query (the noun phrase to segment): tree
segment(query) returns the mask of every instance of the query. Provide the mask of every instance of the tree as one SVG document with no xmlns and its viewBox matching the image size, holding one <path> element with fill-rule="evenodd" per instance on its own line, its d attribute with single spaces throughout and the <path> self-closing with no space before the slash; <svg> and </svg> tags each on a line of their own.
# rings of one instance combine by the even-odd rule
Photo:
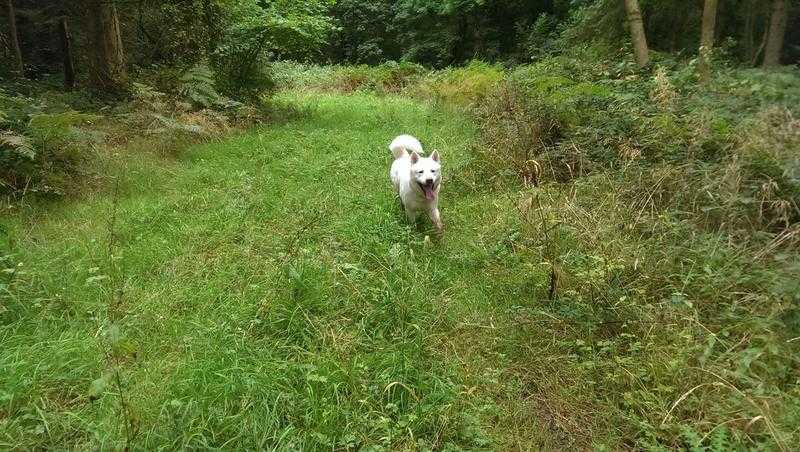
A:
<svg viewBox="0 0 800 452">
<path fill-rule="evenodd" d="M 89 52 L 91 64 L 90 71 L 90 85 L 96 89 L 111 92 L 117 92 L 124 89 L 127 77 L 124 62 L 124 56 L 116 7 L 113 0 L 86 0 L 87 28 L 90 47 Z"/>
<path fill-rule="evenodd" d="M 328 15 L 328 0 L 276 0 L 266 3 L 256 0 L 238 0 L 228 13 L 229 25 L 224 37 L 211 56 L 210 62 L 217 75 L 217 85 L 225 94 L 238 98 L 257 99 L 273 82 L 268 70 L 268 62 L 275 59 L 302 59 L 314 54 L 326 44 L 328 36 L 333 29 L 332 19 Z"/>
<path fill-rule="evenodd" d="M 764 68 L 769 68 L 779 66 L 781 57 L 788 16 L 786 0 L 773 0 L 772 5 L 772 10 L 767 40 L 765 50 L 763 65 Z"/>
<path fill-rule="evenodd" d="M 646 66 L 649 62 L 649 52 L 644 27 L 641 11 L 638 0 L 624 0 L 632 40 L 634 48 L 634 55 L 637 64 L 640 68 Z"/>
<path fill-rule="evenodd" d="M 8 16 L 9 26 L 9 37 L 13 53 L 14 53 L 14 66 L 13 70 L 22 76 L 23 71 L 23 63 L 16 23 L 16 15 L 13 3 L 13 0 L 6 0 L 6 8 Z"/>
<path fill-rule="evenodd" d="M 66 17 L 62 17 L 59 22 L 59 27 L 62 50 L 62 54 L 64 74 L 64 88 L 71 89 L 75 87 L 75 73 L 72 53 L 71 36 L 69 30 L 68 21 Z"/>
<path fill-rule="evenodd" d="M 701 83 L 707 83 L 710 78 L 711 66 L 710 60 L 714 43 L 715 32 L 718 0 L 705 0 L 701 30 L 701 43 L 699 51 L 699 60 L 698 69 L 700 76 Z"/>
</svg>

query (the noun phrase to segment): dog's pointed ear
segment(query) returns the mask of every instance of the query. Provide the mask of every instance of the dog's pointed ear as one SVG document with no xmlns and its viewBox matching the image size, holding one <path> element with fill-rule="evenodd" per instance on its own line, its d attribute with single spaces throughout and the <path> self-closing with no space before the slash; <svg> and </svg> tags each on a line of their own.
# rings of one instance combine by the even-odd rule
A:
<svg viewBox="0 0 800 452">
<path fill-rule="evenodd" d="M 440 158 L 438 150 L 434 150 L 434 151 L 431 156 L 431 159 L 436 162 L 438 163 L 440 162 Z"/>
<path fill-rule="evenodd" d="M 416 164 L 419 161 L 420 157 L 418 153 L 416 152 L 412 152 L 410 157 L 411 161 L 412 164 Z"/>
</svg>

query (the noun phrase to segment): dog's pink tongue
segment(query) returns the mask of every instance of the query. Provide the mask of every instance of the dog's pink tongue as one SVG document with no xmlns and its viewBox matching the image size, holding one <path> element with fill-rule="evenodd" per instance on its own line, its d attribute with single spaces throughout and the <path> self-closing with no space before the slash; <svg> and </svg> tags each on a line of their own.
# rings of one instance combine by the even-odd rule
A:
<svg viewBox="0 0 800 452">
<path fill-rule="evenodd" d="M 433 186 L 423 186 L 425 197 L 428 200 L 434 200 L 436 196 L 436 194 Z"/>
</svg>

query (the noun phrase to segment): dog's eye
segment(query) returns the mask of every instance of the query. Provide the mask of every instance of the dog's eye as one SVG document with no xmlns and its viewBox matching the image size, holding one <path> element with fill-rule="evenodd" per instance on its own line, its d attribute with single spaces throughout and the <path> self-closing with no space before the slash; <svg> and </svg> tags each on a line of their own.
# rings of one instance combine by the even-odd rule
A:
<svg viewBox="0 0 800 452">
<path fill-rule="evenodd" d="M 417 174 L 423 174 L 424 172 L 424 170 L 419 170 L 418 169 Z"/>
</svg>

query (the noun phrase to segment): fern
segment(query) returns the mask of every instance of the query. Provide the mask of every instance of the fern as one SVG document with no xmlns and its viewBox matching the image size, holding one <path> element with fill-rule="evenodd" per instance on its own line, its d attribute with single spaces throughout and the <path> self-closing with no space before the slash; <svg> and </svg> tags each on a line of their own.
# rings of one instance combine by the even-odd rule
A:
<svg viewBox="0 0 800 452">
<path fill-rule="evenodd" d="M 215 79 L 213 71 L 205 64 L 201 63 L 188 70 L 181 76 L 180 81 L 179 94 L 189 100 L 194 106 L 204 108 L 209 108 L 227 105 L 226 99 L 218 93 L 215 87 Z"/>
<path fill-rule="evenodd" d="M 32 98 L 28 98 L 20 95 L 9 95 L 0 88 L 0 127 L 21 130 L 29 116 L 42 112 L 43 105 Z"/>
<path fill-rule="evenodd" d="M 731 431 L 724 425 L 714 430 L 710 438 L 710 444 L 709 449 L 713 452 L 721 452 L 728 451 L 733 449 L 733 443 L 731 440 Z"/>
<path fill-rule="evenodd" d="M 134 98 L 134 102 L 140 106 L 148 110 L 158 111 L 162 111 L 166 109 L 166 104 L 164 100 L 167 95 L 148 85 L 134 82 L 132 85 L 132 93 Z"/>
<path fill-rule="evenodd" d="M 35 158 L 36 154 L 35 150 L 31 143 L 31 140 L 26 136 L 10 132 L 0 133 L 0 150 L 8 150 L 19 156 L 32 160 Z"/>
<path fill-rule="evenodd" d="M 33 115 L 30 120 L 27 127 L 27 134 L 33 141 L 36 147 L 53 149 L 63 147 L 74 141 L 79 141 L 81 134 L 78 126 L 90 124 L 98 119 L 99 116 L 83 113 L 71 110 L 63 113 Z"/>
<path fill-rule="evenodd" d="M 173 118 L 154 113 L 150 115 L 154 120 L 148 131 L 150 134 L 163 134 L 169 132 L 180 132 L 192 134 L 203 134 L 204 131 L 202 127 L 198 125 L 184 123 Z"/>
</svg>

